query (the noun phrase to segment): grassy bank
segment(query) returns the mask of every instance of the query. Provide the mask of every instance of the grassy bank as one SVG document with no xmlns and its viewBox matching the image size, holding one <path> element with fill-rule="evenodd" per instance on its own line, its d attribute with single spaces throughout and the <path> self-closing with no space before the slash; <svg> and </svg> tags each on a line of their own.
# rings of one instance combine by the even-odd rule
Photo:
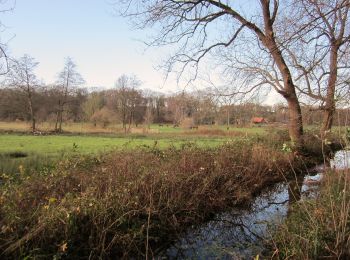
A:
<svg viewBox="0 0 350 260">
<path fill-rule="evenodd" d="M 284 178 L 280 173 L 288 174 L 291 165 L 298 169 L 300 162 L 291 160 L 293 154 L 274 149 L 262 143 L 238 140 L 223 146 L 205 149 L 191 145 L 186 145 L 179 149 L 175 148 L 163 149 L 152 148 L 129 151 L 117 151 L 101 157 L 81 157 L 61 162 L 54 171 L 31 174 L 24 174 L 14 180 L 7 180 L 1 188 L 0 226 L 2 230 L 0 234 L 0 251 L 4 252 L 2 256 L 10 258 L 35 257 L 40 258 L 73 258 L 142 257 L 154 255 L 189 226 L 204 221 L 219 212 L 234 206 L 248 204 L 254 196 L 267 186 Z"/>
<path fill-rule="evenodd" d="M 274 232 L 273 244 L 274 243 L 273 255 L 275 259 L 350 259 L 350 193 L 349 189 L 350 181 L 350 170 L 346 171 L 330 171 L 325 174 L 321 184 L 319 195 L 316 199 L 310 200 L 304 200 L 297 203 L 292 207 L 291 213 L 287 218 L 284 224 L 278 227 Z"/>
</svg>

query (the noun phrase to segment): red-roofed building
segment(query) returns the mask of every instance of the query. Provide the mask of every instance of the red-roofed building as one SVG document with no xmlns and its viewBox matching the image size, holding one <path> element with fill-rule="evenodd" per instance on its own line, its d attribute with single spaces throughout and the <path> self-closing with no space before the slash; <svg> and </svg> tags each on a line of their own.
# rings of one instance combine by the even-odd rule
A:
<svg viewBox="0 0 350 260">
<path fill-rule="evenodd" d="M 251 123 L 258 125 L 265 124 L 268 122 L 262 117 L 254 117 L 251 119 Z"/>
</svg>

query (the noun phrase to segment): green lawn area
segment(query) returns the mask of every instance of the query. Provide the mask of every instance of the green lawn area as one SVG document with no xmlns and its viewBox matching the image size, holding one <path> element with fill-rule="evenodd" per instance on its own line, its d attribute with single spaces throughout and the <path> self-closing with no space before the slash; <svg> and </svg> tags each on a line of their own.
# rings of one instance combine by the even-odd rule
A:
<svg viewBox="0 0 350 260">
<path fill-rule="evenodd" d="M 153 125 L 152 128 L 160 127 L 159 134 L 140 135 L 131 135 L 104 133 L 99 134 L 85 133 L 87 135 L 72 134 L 74 135 L 53 135 L 35 136 L 28 134 L 22 134 L 6 133 L 0 134 L 0 183 L 2 173 L 10 174 L 18 172 L 19 166 L 22 166 L 27 169 L 38 169 L 43 165 L 48 165 L 53 163 L 62 158 L 68 158 L 74 155 L 85 154 L 95 154 L 104 153 L 116 149 L 137 149 L 141 147 L 151 147 L 155 146 L 161 149 L 172 146 L 179 147 L 190 142 L 200 147 L 213 147 L 218 146 L 228 141 L 239 138 L 244 138 L 245 135 L 222 135 L 200 134 L 201 130 L 188 130 L 192 134 L 185 133 L 183 129 L 170 126 L 157 126 Z M 250 135 L 261 134 L 266 133 L 264 128 L 233 128 L 228 131 L 242 132 Z M 13 153 L 22 153 L 23 158 L 17 158 Z"/>
<path fill-rule="evenodd" d="M 163 137 L 159 138 L 151 136 L 143 137 L 132 136 L 120 137 L 85 136 L 55 136 L 57 135 L 47 136 L 17 135 L 12 134 L 0 135 L 0 153 L 18 152 L 37 153 L 47 155 L 53 155 L 64 152 L 94 153 L 103 152 L 114 149 L 127 149 L 136 148 L 142 146 L 154 146 L 156 141 L 158 148 L 164 148 L 173 145 L 178 147 L 182 144 L 188 142 L 193 142 L 199 146 L 215 146 L 231 139 L 223 137 L 217 137 L 209 138 L 188 136 L 190 137 Z"/>
<path fill-rule="evenodd" d="M 1 182 L 1 173 L 10 174 L 18 173 L 21 167 L 27 170 L 37 170 L 46 165 L 51 165 L 63 158 L 68 158 L 74 155 L 85 154 L 97 154 L 107 152 L 114 149 L 135 149 L 146 146 L 151 147 L 155 145 L 160 148 L 164 148 L 172 146 L 179 147 L 183 144 L 190 142 L 202 147 L 212 147 L 217 146 L 232 139 L 227 137 L 206 137 L 190 136 L 166 137 L 144 136 L 125 136 L 121 137 L 99 136 L 79 136 L 75 135 L 67 136 L 62 135 L 40 136 L 9 134 L 0 134 L 0 184 Z M 12 153 L 22 153 L 27 157 L 21 158 L 12 158 Z"/>
</svg>

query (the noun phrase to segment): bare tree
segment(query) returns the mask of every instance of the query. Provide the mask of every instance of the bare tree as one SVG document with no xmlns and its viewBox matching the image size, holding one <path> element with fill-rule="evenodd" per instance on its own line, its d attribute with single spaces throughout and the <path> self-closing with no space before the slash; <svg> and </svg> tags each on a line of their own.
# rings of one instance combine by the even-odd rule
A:
<svg viewBox="0 0 350 260">
<path fill-rule="evenodd" d="M 227 90 L 217 89 L 216 92 L 217 100 L 220 105 L 221 108 L 225 108 L 226 112 L 226 124 L 227 130 L 229 130 L 231 122 L 230 123 L 231 113 L 232 107 L 235 101 L 235 98 L 236 96 L 232 94 L 233 95 L 223 95 L 220 93 L 227 93 L 228 90 Z"/>
<path fill-rule="evenodd" d="M 117 80 L 116 84 L 117 92 L 116 91 L 117 110 L 121 117 L 124 131 L 127 132 L 127 123 L 130 131 L 131 126 L 134 122 L 135 116 L 137 106 L 140 104 L 141 98 L 141 92 L 136 89 L 141 83 L 136 76 L 132 76 L 122 75 Z"/>
<path fill-rule="evenodd" d="M 318 103 L 323 113 L 323 121 L 321 131 L 322 135 L 331 130 L 333 122 L 336 106 L 336 101 L 349 92 L 348 82 L 350 81 L 349 71 L 350 67 L 349 57 L 350 49 L 350 27 L 348 15 L 349 15 L 350 1 L 346 0 L 316 1 L 312 0 L 294 0 L 292 11 L 287 19 L 287 26 L 283 29 L 289 30 L 292 37 L 284 44 L 290 58 L 291 64 L 296 70 L 295 77 L 297 83 L 296 86 L 300 93 L 306 95 Z"/>
<path fill-rule="evenodd" d="M 153 121 L 153 117 L 152 110 L 153 108 L 152 103 L 152 99 L 148 99 L 147 101 L 147 105 L 144 117 L 144 123 L 146 124 L 148 129 L 150 129 L 150 127 Z"/>
<path fill-rule="evenodd" d="M 5 84 L 10 87 L 16 88 L 21 90 L 25 95 L 27 106 L 29 116 L 30 114 L 31 126 L 32 132 L 35 132 L 36 128 L 36 117 L 34 107 L 33 97 L 36 90 L 39 86 L 39 82 L 36 76 L 34 71 L 38 64 L 34 59 L 28 55 L 25 55 L 17 60 L 11 60 L 9 64 L 9 70 L 6 75 Z"/>
<path fill-rule="evenodd" d="M 197 104 L 196 111 L 194 114 L 194 118 L 196 123 L 199 124 L 204 124 L 211 125 L 216 122 L 215 121 L 216 116 L 217 112 L 217 107 L 216 105 L 217 101 L 217 97 L 213 94 L 211 89 L 204 89 L 206 90 L 201 90 L 197 91 L 192 94 L 193 98 L 197 100 Z"/>
<path fill-rule="evenodd" d="M 6 43 L 2 42 L 0 44 L 0 75 L 4 75 L 8 73 L 9 71 L 9 58 L 6 51 L 7 45 Z M 0 11 L 0 15 L 6 13 L 13 11 L 14 8 L 16 4 L 16 1 L 14 0 L 9 0 L 5 1 L 1 0 L 0 3 L 1 8 Z M 2 31 L 7 28 L 6 27 L 0 20 L 0 31 Z"/>
<path fill-rule="evenodd" d="M 145 1 L 121 0 L 127 7 L 125 14 L 134 19 L 139 18 L 139 27 L 155 26 L 159 29 L 159 33 L 150 44 L 154 46 L 177 43 L 181 45 L 177 52 L 167 62 L 167 71 L 171 71 L 175 64 L 182 64 L 180 74 L 188 68 L 194 68 L 194 79 L 197 75 L 199 63 L 216 49 L 221 49 L 237 45 L 238 41 L 252 41 L 269 55 L 269 59 L 275 64 L 276 70 L 283 82 L 277 85 L 272 81 L 264 81 L 264 84 L 270 84 L 287 100 L 289 111 L 289 134 L 294 148 L 300 151 L 303 147 L 303 130 L 301 110 L 290 68 L 287 63 L 276 32 L 275 23 L 280 13 L 280 1 L 263 0 L 246 2 L 240 1 L 198 0 L 191 1 L 155 0 Z"/>
<path fill-rule="evenodd" d="M 70 57 L 68 57 L 65 62 L 64 69 L 59 73 L 57 83 L 57 88 L 59 93 L 56 122 L 55 127 L 55 132 L 62 132 L 63 114 L 66 106 L 69 101 L 69 97 L 74 91 L 74 90 L 85 82 L 81 75 L 76 71 L 76 65 Z"/>
</svg>

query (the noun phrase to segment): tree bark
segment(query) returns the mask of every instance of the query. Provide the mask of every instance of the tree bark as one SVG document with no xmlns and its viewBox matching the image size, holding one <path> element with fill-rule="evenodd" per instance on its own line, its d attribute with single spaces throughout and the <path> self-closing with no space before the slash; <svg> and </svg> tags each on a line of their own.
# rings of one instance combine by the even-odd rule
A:
<svg viewBox="0 0 350 260">
<path fill-rule="evenodd" d="M 296 151 L 302 151 L 304 144 L 303 138 L 303 134 L 302 115 L 300 105 L 297 98 L 297 97 L 294 91 L 294 95 L 290 96 L 291 97 L 286 98 L 288 103 L 289 113 L 289 133 L 291 140 L 292 145 Z"/>
<path fill-rule="evenodd" d="M 277 44 L 275 40 L 274 34 L 272 29 L 272 25 L 268 24 L 264 25 L 267 27 L 266 31 L 267 35 L 261 39 L 264 44 L 270 52 L 282 76 L 283 80 L 284 86 L 283 90 L 278 91 L 286 100 L 288 104 L 289 114 L 289 134 L 293 150 L 297 151 L 302 152 L 304 147 L 303 134 L 303 125 L 301 109 L 300 104 L 298 98 L 296 94 L 295 86 L 289 69 Z"/>
<path fill-rule="evenodd" d="M 338 45 L 334 44 L 333 43 L 331 47 L 330 64 L 330 72 L 327 89 L 326 103 L 323 115 L 323 120 L 321 130 L 321 136 L 324 137 L 328 131 L 330 131 L 332 127 L 333 123 L 334 115 L 336 107 L 335 104 L 335 92 L 337 77 L 337 75 L 338 49 L 339 49 Z"/>
</svg>

